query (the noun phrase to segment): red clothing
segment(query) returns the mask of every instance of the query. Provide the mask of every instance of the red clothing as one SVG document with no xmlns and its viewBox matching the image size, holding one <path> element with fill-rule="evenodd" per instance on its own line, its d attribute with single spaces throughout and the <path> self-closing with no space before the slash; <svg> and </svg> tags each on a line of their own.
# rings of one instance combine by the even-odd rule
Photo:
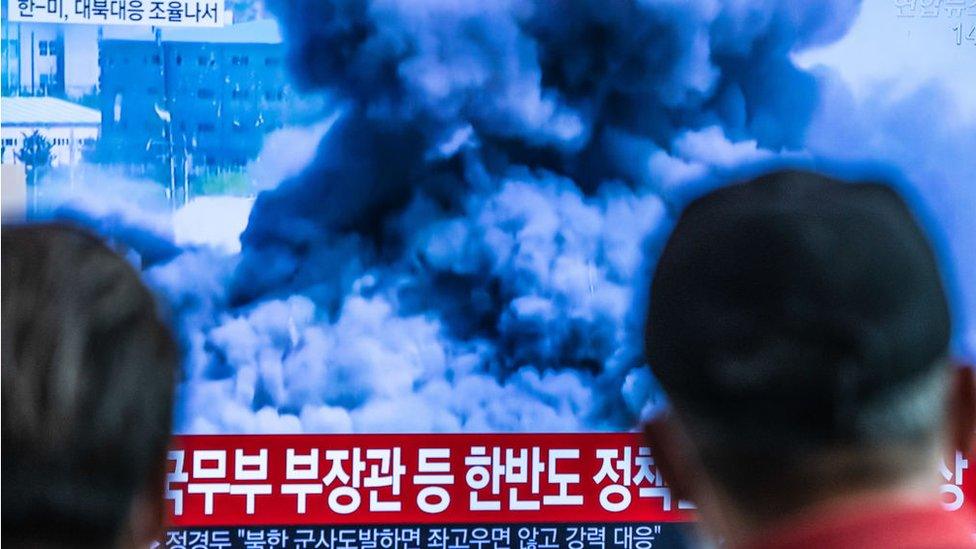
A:
<svg viewBox="0 0 976 549">
<path fill-rule="evenodd" d="M 873 500 L 835 506 L 806 513 L 796 519 L 787 521 L 743 545 L 739 549 L 805 549 L 809 548 L 854 549 L 870 548 L 901 549 L 941 549 L 976 548 L 973 534 L 976 533 L 976 519 L 966 511 L 946 512 L 936 501 L 930 504 L 904 503 L 880 500 Z"/>
</svg>

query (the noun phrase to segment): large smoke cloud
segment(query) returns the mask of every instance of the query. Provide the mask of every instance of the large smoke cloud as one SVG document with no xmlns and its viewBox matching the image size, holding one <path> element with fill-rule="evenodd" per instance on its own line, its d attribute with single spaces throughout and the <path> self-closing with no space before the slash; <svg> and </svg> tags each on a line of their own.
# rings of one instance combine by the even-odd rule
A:
<svg viewBox="0 0 976 549">
<path fill-rule="evenodd" d="M 209 326 L 191 331 L 200 365 L 189 387 L 188 407 L 196 417 L 190 429 L 264 430 L 275 419 L 284 429 L 329 430 L 560 430 L 627 425 L 643 405 L 652 384 L 639 367 L 638 302 L 646 238 L 661 240 L 685 188 L 706 179 L 715 167 L 730 167 L 800 148 L 817 100 L 816 79 L 790 62 L 791 50 L 840 37 L 856 9 L 856 3 L 758 2 L 309 2 L 278 3 L 295 76 L 306 89 L 327 92 L 343 104 L 306 172 L 257 197 L 223 306 Z M 230 400 L 234 404 L 209 415 L 203 404 Z"/>
<path fill-rule="evenodd" d="M 654 386 L 639 358 L 641 299 L 647 280 L 647 266 L 686 199 L 715 182 L 769 163 L 817 164 L 819 158 L 851 158 L 851 143 L 875 143 L 861 158 L 890 156 L 923 121 L 909 115 L 899 127 L 877 128 L 875 122 L 896 123 L 855 106 L 832 76 L 799 70 L 790 58 L 793 52 L 840 38 L 858 11 L 857 1 L 499 1 L 279 1 L 276 9 L 285 30 L 294 76 L 308 92 L 325 92 L 340 105 L 306 170 L 257 196 L 238 255 L 191 248 L 146 270 L 174 309 L 188 353 L 178 426 L 188 432 L 551 430 L 628 428 L 642 409 L 653 404 Z M 941 171 L 935 159 L 925 177 L 948 182 L 966 174 Z M 876 143 L 876 132 L 890 132 L 892 143 Z"/>
</svg>

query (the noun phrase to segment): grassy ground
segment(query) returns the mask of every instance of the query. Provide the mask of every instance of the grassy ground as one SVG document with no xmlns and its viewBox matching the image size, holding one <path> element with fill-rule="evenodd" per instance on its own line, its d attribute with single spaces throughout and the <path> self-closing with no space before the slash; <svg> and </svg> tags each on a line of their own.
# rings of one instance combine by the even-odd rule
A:
<svg viewBox="0 0 976 549">
<path fill-rule="evenodd" d="M 223 172 L 225 173 L 207 174 L 195 179 L 192 183 L 192 188 L 191 192 L 193 196 L 208 195 L 216 195 L 247 196 L 253 193 L 253 189 L 247 174 L 242 172 Z"/>
</svg>

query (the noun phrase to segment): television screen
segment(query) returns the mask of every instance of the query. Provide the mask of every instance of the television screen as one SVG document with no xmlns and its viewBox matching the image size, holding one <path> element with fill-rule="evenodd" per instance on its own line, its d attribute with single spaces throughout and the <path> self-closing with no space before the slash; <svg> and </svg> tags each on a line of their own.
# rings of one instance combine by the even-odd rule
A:
<svg viewBox="0 0 976 549">
<path fill-rule="evenodd" d="M 931 236 L 953 305 L 952 356 L 976 359 L 976 42 L 976 9 L 963 2 L 852 1 L 572 2 L 541 0 L 490 2 L 190 0 L 178 2 L 11 2 L 4 3 L 2 120 L 4 221 L 66 220 L 90 228 L 127 253 L 176 328 L 183 355 L 174 419 L 178 440 L 169 458 L 167 547 L 212 546 L 313 547 L 320 540 L 332 547 L 680 547 L 695 504 L 673 497 L 637 427 L 669 405 L 644 355 L 644 328 L 652 271 L 683 208 L 705 192 L 778 168 L 814 170 L 844 179 L 882 177 L 895 183 Z M 965 457 L 943 465 L 945 505 L 963 507 Z"/>
</svg>

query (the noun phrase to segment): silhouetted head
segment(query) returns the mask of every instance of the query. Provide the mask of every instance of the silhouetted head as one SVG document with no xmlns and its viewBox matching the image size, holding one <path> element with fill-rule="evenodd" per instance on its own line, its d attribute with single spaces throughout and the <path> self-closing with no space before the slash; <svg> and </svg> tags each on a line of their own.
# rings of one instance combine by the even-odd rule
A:
<svg viewBox="0 0 976 549">
<path fill-rule="evenodd" d="M 161 526 L 165 454 L 170 439 L 173 392 L 179 357 L 170 329 L 160 319 L 154 299 L 139 278 L 137 271 L 96 237 L 81 230 L 57 224 L 2 228 L 2 505 L 4 546 L 118 547 L 148 544 Z"/>
<path fill-rule="evenodd" d="M 650 422 L 645 430 L 675 489 L 700 503 L 712 497 L 735 509 L 738 520 L 762 522 L 844 493 L 898 486 L 920 478 L 936 480 L 938 459 L 946 442 L 965 444 L 972 430 L 972 375 L 965 369 L 954 377 L 947 358 L 951 315 L 933 249 L 910 210 L 891 186 L 878 182 L 844 182 L 810 172 L 781 171 L 713 191 L 691 203 L 681 216 L 659 260 L 651 286 L 645 337 L 646 359 L 670 399 L 672 415 Z M 963 406 L 947 416 L 950 401 Z"/>
</svg>

